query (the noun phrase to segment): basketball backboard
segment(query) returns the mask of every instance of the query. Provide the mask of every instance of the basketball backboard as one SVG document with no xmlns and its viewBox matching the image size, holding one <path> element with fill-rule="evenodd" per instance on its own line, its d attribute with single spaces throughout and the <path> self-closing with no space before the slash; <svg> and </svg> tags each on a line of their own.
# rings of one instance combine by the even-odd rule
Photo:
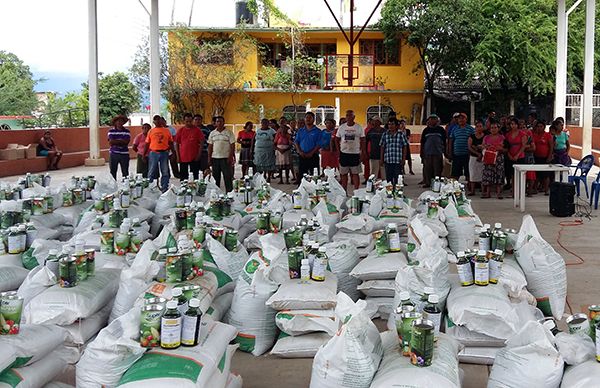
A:
<svg viewBox="0 0 600 388">
<path fill-rule="evenodd" d="M 336 87 L 371 87 L 375 85 L 375 76 L 374 55 L 361 55 L 336 54 L 325 56 L 326 74 L 326 86 L 331 88 Z"/>
</svg>

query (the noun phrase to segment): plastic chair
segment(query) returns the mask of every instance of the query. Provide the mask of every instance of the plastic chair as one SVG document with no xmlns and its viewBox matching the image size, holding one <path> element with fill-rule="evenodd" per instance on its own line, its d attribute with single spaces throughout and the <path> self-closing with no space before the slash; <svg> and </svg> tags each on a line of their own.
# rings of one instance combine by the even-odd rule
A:
<svg viewBox="0 0 600 388">
<path fill-rule="evenodd" d="M 573 174 L 568 177 L 569 183 L 574 183 L 576 187 L 577 196 L 580 197 L 580 182 L 582 182 L 585 188 L 586 193 L 586 197 L 590 198 L 589 197 L 588 187 L 587 180 L 587 175 L 591 169 L 594 164 L 594 155 L 587 155 L 576 165 L 570 166 L 576 168 Z M 579 170 L 579 175 L 577 174 Z"/>
<path fill-rule="evenodd" d="M 590 198 L 590 207 L 592 204 L 593 201 L 594 203 L 594 209 L 598 210 L 598 204 L 600 196 L 600 174 L 599 174 L 594 182 L 592 182 Z"/>
</svg>

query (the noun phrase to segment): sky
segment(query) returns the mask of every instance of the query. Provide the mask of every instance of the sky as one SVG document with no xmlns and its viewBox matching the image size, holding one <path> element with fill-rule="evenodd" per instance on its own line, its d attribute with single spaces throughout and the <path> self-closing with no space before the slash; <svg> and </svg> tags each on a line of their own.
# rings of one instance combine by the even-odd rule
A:
<svg viewBox="0 0 600 388">
<path fill-rule="evenodd" d="M 14 53 L 30 67 L 36 79 L 47 79 L 36 86 L 36 91 L 53 91 L 61 93 L 80 89 L 80 83 L 87 81 L 88 67 L 88 53 L 87 0 L 0 0 L 0 13 L 3 17 L 0 27 L 0 50 Z M 128 70 L 132 63 L 135 51 L 143 36 L 148 33 L 149 17 L 140 2 L 149 10 L 150 0 L 97 0 L 99 61 L 99 71 L 105 73 Z M 187 23 L 193 3 L 192 26 L 213 27 L 231 27 L 235 25 L 235 0 L 159 0 L 159 24 L 166 27 L 173 21 Z M 293 18 L 315 26 L 331 26 L 335 25 L 322 0 L 277 0 L 278 6 Z M 370 10 L 367 5 L 377 0 L 364 0 L 357 11 L 356 19 L 362 21 Z M 335 11 L 340 10 L 340 0 L 329 0 Z"/>
</svg>

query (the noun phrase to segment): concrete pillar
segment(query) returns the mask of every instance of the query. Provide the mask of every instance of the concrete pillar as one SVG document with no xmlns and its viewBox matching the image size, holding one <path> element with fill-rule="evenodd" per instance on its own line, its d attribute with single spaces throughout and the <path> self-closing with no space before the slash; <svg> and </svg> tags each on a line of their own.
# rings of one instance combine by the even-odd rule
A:
<svg viewBox="0 0 600 388">
<path fill-rule="evenodd" d="M 472 100 L 470 102 L 470 121 L 472 126 L 474 126 L 476 121 L 475 114 L 475 102 L 476 101 Z"/>
<path fill-rule="evenodd" d="M 340 99 L 339 97 L 335 97 L 335 109 L 334 118 L 336 122 L 337 125 L 339 125 L 340 117 L 340 111 L 341 107 L 340 103 Z"/>
<path fill-rule="evenodd" d="M 427 97 L 426 104 L 426 118 L 430 116 L 432 112 L 432 96 L 428 95 Z"/>
<path fill-rule="evenodd" d="M 587 0 L 586 5 L 586 24 L 585 47 L 584 79 L 583 96 L 583 117 L 582 140 L 582 156 L 591 154 L 592 144 L 593 99 L 594 67 L 594 51 L 595 29 L 595 0 Z"/>
<path fill-rule="evenodd" d="M 509 107 L 509 115 L 514 116 L 515 112 L 515 102 L 514 98 L 510 98 Z"/>
<path fill-rule="evenodd" d="M 150 79 L 151 117 L 160 113 L 160 98 L 161 100 L 160 85 L 161 68 L 160 57 L 160 50 L 159 11 L 158 0 L 151 0 L 150 27 Z"/>
<path fill-rule="evenodd" d="M 558 0 L 557 29 L 556 81 L 555 90 L 554 117 L 566 117 L 566 107 L 567 69 L 568 28 L 568 17 L 566 11 L 566 0 Z"/>
<path fill-rule="evenodd" d="M 97 0 L 88 0 L 88 63 L 89 107 L 89 141 L 90 145 L 89 156 L 85 161 L 85 165 L 90 166 L 103 165 L 106 161 L 100 157 L 99 132 L 99 108 L 98 85 L 98 56 L 97 33 Z"/>
</svg>

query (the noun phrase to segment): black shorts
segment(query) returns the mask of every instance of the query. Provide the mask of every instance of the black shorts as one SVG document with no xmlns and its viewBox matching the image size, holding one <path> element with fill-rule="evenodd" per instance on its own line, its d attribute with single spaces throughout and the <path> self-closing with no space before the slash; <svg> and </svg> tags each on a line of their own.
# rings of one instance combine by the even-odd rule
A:
<svg viewBox="0 0 600 388">
<path fill-rule="evenodd" d="M 360 165 L 360 155 L 358 154 L 354 154 L 340 153 L 340 166 L 345 167 L 356 167 Z"/>
</svg>

